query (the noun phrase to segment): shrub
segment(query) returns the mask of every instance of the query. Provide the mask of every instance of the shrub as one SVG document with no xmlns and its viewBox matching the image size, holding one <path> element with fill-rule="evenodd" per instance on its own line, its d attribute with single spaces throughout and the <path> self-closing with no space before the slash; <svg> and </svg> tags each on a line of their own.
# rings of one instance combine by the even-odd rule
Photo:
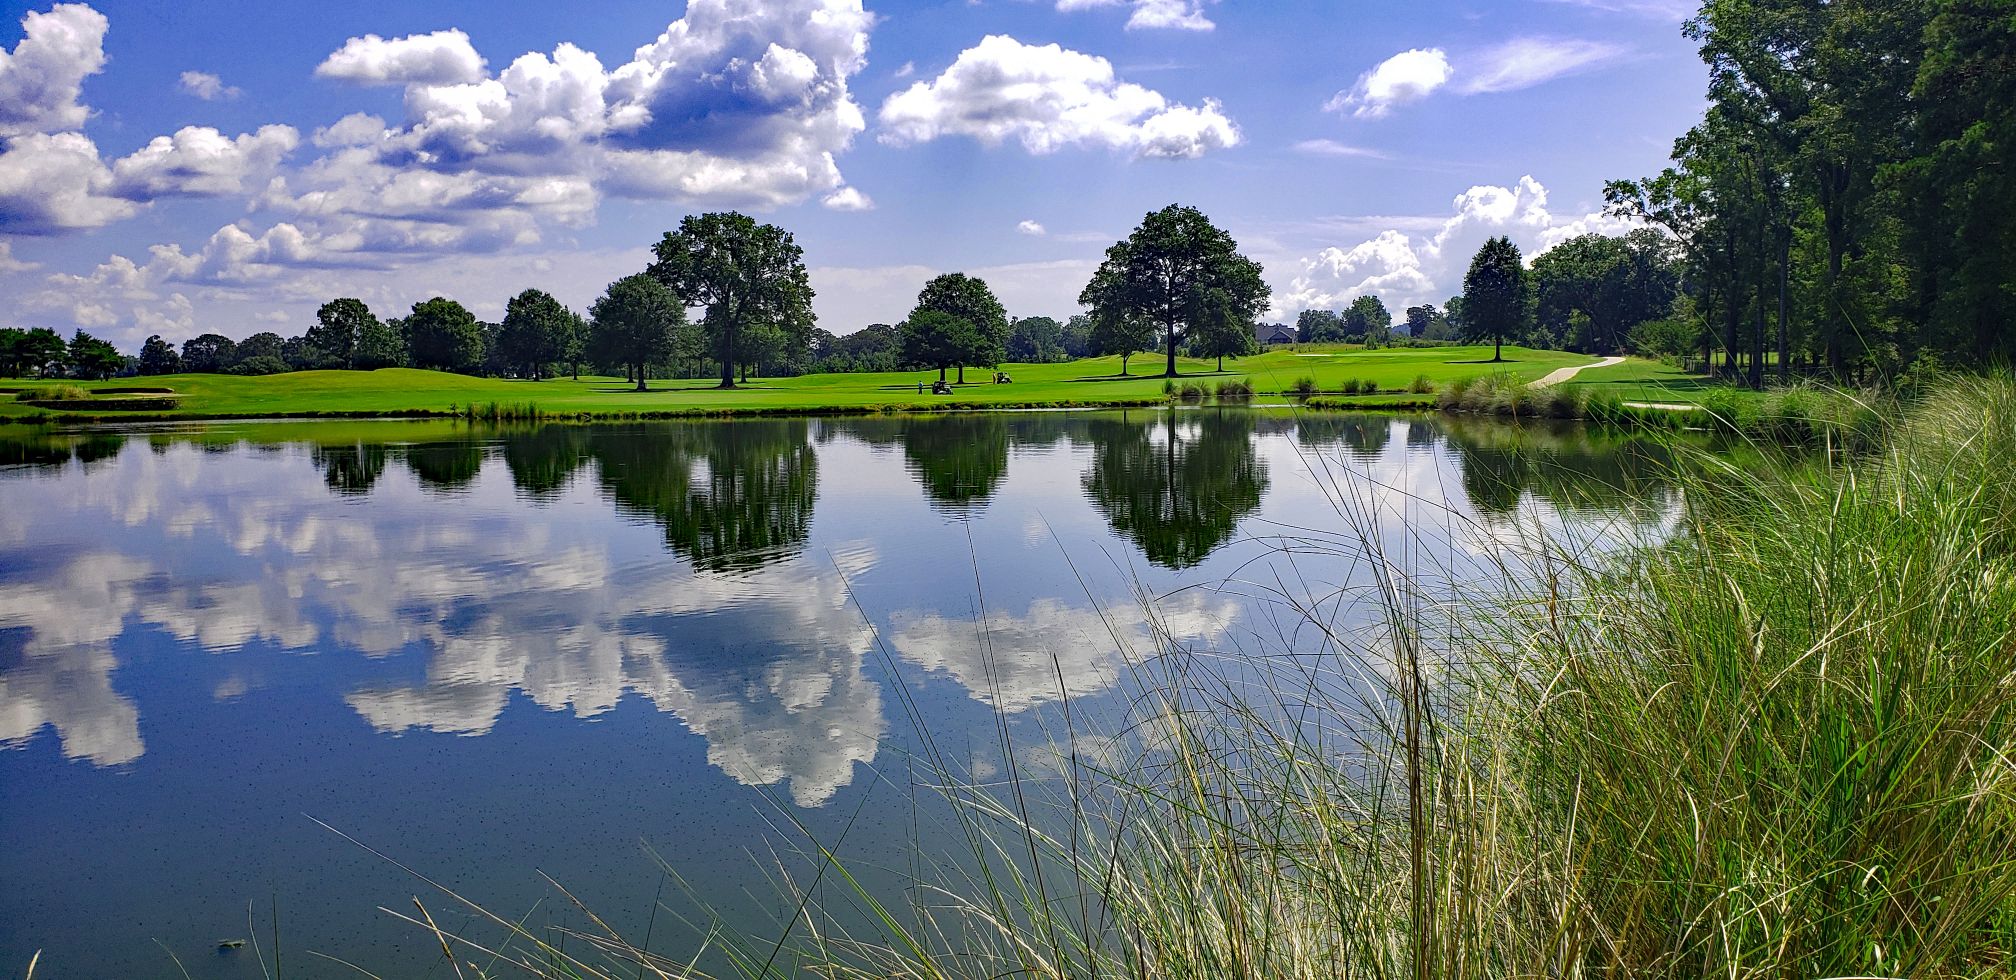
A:
<svg viewBox="0 0 2016 980">
<path fill-rule="evenodd" d="M 1408 391 L 1417 394 L 1432 393 L 1435 389 L 1435 384 L 1424 374 L 1417 374 L 1409 386 Z"/>
<path fill-rule="evenodd" d="M 1216 397 L 1222 401 L 1251 399 L 1253 392 L 1253 387 L 1247 381 L 1237 379 L 1220 382 L 1216 387 Z"/>
<path fill-rule="evenodd" d="M 263 354 L 247 358 L 229 367 L 226 372 L 236 375 L 259 376 L 286 373 L 291 369 L 285 361 L 272 355 Z"/>
<path fill-rule="evenodd" d="M 1177 395 L 1183 402 L 1199 402 L 1207 395 L 1207 390 L 1203 384 L 1196 382 L 1185 382 L 1177 390 Z"/>
<path fill-rule="evenodd" d="M 1318 389 L 1314 378 L 1305 376 L 1294 380 L 1287 389 L 1288 393 L 1299 396 L 1305 397 L 1315 394 Z"/>
</svg>

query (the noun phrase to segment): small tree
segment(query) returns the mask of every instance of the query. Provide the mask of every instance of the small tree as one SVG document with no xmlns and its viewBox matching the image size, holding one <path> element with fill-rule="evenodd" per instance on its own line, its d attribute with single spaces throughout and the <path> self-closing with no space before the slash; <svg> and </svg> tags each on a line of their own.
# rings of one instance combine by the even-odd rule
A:
<svg viewBox="0 0 2016 980">
<path fill-rule="evenodd" d="M 1062 326 L 1053 318 L 1041 316 L 1014 319 L 1010 325 L 1006 346 L 1006 360 L 1027 363 L 1043 363 L 1058 359 L 1063 353 L 1062 339 L 1063 333 Z"/>
<path fill-rule="evenodd" d="M 1144 317 L 1131 316 L 1115 311 L 1106 311 L 1093 318 L 1089 339 L 1090 346 L 1097 354 L 1118 355 L 1122 358 L 1122 376 L 1128 375 L 1128 361 L 1132 354 L 1154 348 L 1157 325 Z"/>
<path fill-rule="evenodd" d="M 407 363 L 407 353 L 402 328 L 402 321 L 396 320 L 380 322 L 375 316 L 365 324 L 358 337 L 353 362 L 355 368 L 365 370 L 401 366 Z"/>
<path fill-rule="evenodd" d="M 143 375 L 159 375 L 176 373 L 180 366 L 180 358 L 174 347 L 166 342 L 157 334 L 149 336 L 143 344 L 139 356 L 139 373 Z"/>
<path fill-rule="evenodd" d="M 760 224 L 736 211 L 684 217 L 677 232 L 667 232 L 654 248 L 655 259 L 646 272 L 674 291 L 686 304 L 707 307 L 703 322 L 721 371 L 721 388 L 735 388 L 735 364 L 746 347 L 739 333 L 757 323 L 776 328 L 784 344 L 806 346 L 814 321 L 811 306 L 813 295 L 800 250 L 789 233 L 776 225 Z"/>
<path fill-rule="evenodd" d="M 572 338 L 575 316 L 553 296 L 537 289 L 528 289 L 509 300 L 498 338 L 499 355 L 503 362 L 521 371 L 523 377 L 538 380 L 545 364 L 565 360 Z"/>
<path fill-rule="evenodd" d="M 963 353 L 977 345 L 978 329 L 971 321 L 942 310 L 926 308 L 920 305 L 899 327 L 902 342 L 903 358 L 906 363 L 936 367 L 940 372 L 940 382 L 946 380 L 947 369 L 955 364 L 961 364 Z"/>
<path fill-rule="evenodd" d="M 1252 319 L 1240 316 L 1233 303 L 1221 300 L 1206 305 L 1216 314 L 1196 322 L 1191 329 L 1191 349 L 1195 356 L 1217 358 L 1216 371 L 1223 371 L 1223 359 L 1227 356 L 1237 357 L 1256 353 L 1259 348 Z"/>
<path fill-rule="evenodd" d="M 185 341 L 182 348 L 181 357 L 183 371 L 195 373 L 220 373 L 236 361 L 236 343 L 229 338 L 216 333 L 206 333 Z"/>
<path fill-rule="evenodd" d="M 1376 345 L 1389 339 L 1392 320 L 1391 314 L 1377 296 L 1365 295 L 1354 299 L 1343 315 L 1346 340 Z"/>
<path fill-rule="evenodd" d="M 481 367 L 485 354 L 482 327 L 473 314 L 456 301 L 440 297 L 436 297 L 415 305 L 405 323 L 409 348 L 414 366 L 463 373 L 472 373 Z"/>
<path fill-rule="evenodd" d="M 1167 359 L 1166 376 L 1177 376 L 1176 353 L 1190 329 L 1222 316 L 1249 322 L 1266 306 L 1270 291 L 1262 279 L 1259 264 L 1238 253 L 1236 242 L 1195 207 L 1173 205 L 1148 215 L 1128 238 L 1113 245 L 1078 299 L 1099 318 L 1144 320 L 1161 332 Z"/>
<path fill-rule="evenodd" d="M 102 379 L 117 373 L 124 365 L 124 358 L 111 343 L 97 338 L 79 328 L 68 343 L 65 359 L 74 375 L 81 378 Z"/>
<path fill-rule="evenodd" d="M 1474 343 L 1489 338 L 1494 344 L 1494 363 L 1502 361 L 1502 346 L 1506 338 L 1521 336 L 1526 316 L 1526 277 L 1519 249 L 1506 237 L 1500 236 L 1488 240 L 1474 257 L 1464 280 L 1464 293 L 1461 306 L 1463 327 L 1466 339 Z"/>
<path fill-rule="evenodd" d="M 685 321 L 685 311 L 677 296 L 650 274 L 637 274 L 612 282 L 590 310 L 591 346 L 599 360 L 622 364 L 634 371 L 637 391 L 646 391 L 646 365 L 669 362 L 675 351 L 675 334 Z"/>
<path fill-rule="evenodd" d="M 938 276 L 928 282 L 920 293 L 912 318 L 924 310 L 941 312 L 969 325 L 970 329 L 957 331 L 957 346 L 940 350 L 940 358 L 947 357 L 959 370 L 958 382 L 963 384 L 963 369 L 967 366 L 992 366 L 1005 358 L 1008 322 L 1004 308 L 983 280 L 960 273 L 951 273 Z M 944 362 L 941 358 L 938 362 L 942 378 Z"/>
<path fill-rule="evenodd" d="M 338 298 L 323 304 L 318 310 L 316 323 L 308 328 L 304 336 L 305 343 L 321 354 L 324 361 L 332 367 L 349 368 L 354 366 L 359 339 L 369 327 L 377 323 L 377 319 L 363 301 L 353 298 Z"/>
</svg>

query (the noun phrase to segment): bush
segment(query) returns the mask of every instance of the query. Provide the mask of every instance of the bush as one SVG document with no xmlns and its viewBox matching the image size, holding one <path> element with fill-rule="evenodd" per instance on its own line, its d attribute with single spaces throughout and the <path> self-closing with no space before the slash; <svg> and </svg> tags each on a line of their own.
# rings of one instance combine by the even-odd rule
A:
<svg viewBox="0 0 2016 980">
<path fill-rule="evenodd" d="M 1318 389 L 1314 378 L 1305 376 L 1294 380 L 1289 386 L 1287 390 L 1289 394 L 1305 397 L 1315 394 Z"/>
<path fill-rule="evenodd" d="M 1425 394 L 1435 391 L 1435 384 L 1424 374 L 1417 374 L 1408 387 L 1409 392 L 1417 394 Z"/>
<path fill-rule="evenodd" d="M 1221 401 L 1244 400 L 1250 399 L 1254 393 L 1251 385 L 1247 381 L 1235 379 L 1221 382 L 1216 387 L 1216 397 Z"/>
<path fill-rule="evenodd" d="M 285 361 L 272 355 L 257 355 L 237 362 L 228 368 L 226 372 L 234 375 L 255 376 L 274 375 L 292 370 Z"/>
<path fill-rule="evenodd" d="M 1185 382 L 1177 390 L 1177 397 L 1184 402 L 1200 402 L 1207 396 L 1207 390 L 1203 384 L 1196 382 Z"/>
</svg>

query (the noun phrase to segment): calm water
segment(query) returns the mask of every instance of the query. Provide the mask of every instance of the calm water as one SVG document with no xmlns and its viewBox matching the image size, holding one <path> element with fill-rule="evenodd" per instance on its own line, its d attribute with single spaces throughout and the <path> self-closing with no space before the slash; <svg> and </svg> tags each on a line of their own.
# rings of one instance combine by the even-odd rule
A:
<svg viewBox="0 0 2016 980">
<path fill-rule="evenodd" d="M 1578 431 L 1524 431 L 1492 423 L 1212 410 L 474 429 L 442 423 L 253 424 L 113 433 L 0 432 L 0 974 L 16 974 L 38 947 L 47 978 L 176 976 L 170 949 L 196 977 L 258 977 L 250 950 L 218 951 L 218 941 L 279 932 L 287 977 L 357 975 L 308 951 L 331 952 L 386 975 L 449 975 L 421 932 L 388 916 L 428 887 L 314 822 L 318 819 L 509 915 L 578 923 L 537 874 L 548 873 L 638 937 L 664 884 L 654 850 L 737 924 L 787 913 L 761 869 L 791 819 L 854 858 L 897 867 L 932 838 L 919 824 L 907 767 L 920 725 L 976 774 L 999 771 L 1002 720 L 1015 744 L 1040 743 L 1062 697 L 1086 714 L 1124 701 L 1126 653 L 1151 649 L 1137 589 L 1165 596 L 1157 615 L 1184 643 L 1220 651 L 1301 644 L 1279 598 L 1291 594 L 1348 620 L 1368 567 L 1349 542 L 1366 529 L 1426 578 L 1465 578 L 1488 546 L 1541 531 L 1602 543 L 1658 532 L 1678 507 L 1654 454 Z M 692 936 L 659 920 L 652 948 L 675 952 Z"/>
</svg>

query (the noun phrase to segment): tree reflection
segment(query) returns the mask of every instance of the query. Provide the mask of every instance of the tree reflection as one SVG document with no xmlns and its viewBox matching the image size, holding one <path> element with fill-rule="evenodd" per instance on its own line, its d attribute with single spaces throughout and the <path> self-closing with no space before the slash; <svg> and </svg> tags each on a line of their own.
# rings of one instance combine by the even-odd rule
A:
<svg viewBox="0 0 2016 980">
<path fill-rule="evenodd" d="M 311 447 L 311 460 L 323 472 L 325 482 L 329 488 L 340 494 L 359 495 L 368 493 L 380 478 L 385 468 L 388 456 L 385 444 L 360 441 L 352 444 L 328 445 L 318 444 Z"/>
<path fill-rule="evenodd" d="M 1008 421 L 997 414 L 950 416 L 909 420 L 902 430 L 902 444 L 907 466 L 934 504 L 947 509 L 968 509 L 984 505 L 999 487 L 1007 473 L 1010 442 Z"/>
<path fill-rule="evenodd" d="M 407 447 L 403 453 L 404 461 L 423 487 L 442 492 L 459 492 L 472 483 L 481 470 L 485 447 L 479 442 L 470 440 L 434 442 Z"/>
<path fill-rule="evenodd" d="M 588 459 L 590 436 L 582 427 L 568 425 L 544 425 L 534 429 L 512 432 L 503 438 L 502 455 L 516 489 L 527 498 L 543 501 L 557 497 L 566 487 L 575 473 Z"/>
<path fill-rule="evenodd" d="M 718 572 L 754 569 L 798 553 L 807 537 L 817 492 L 817 460 L 805 420 L 767 420 L 593 429 L 587 439 L 588 452 L 598 463 L 601 484 L 621 510 L 646 517 L 663 526 L 668 544 L 699 567 Z"/>
<path fill-rule="evenodd" d="M 1116 531 L 1138 544 L 1151 563 L 1178 570 L 1197 564 L 1231 537 L 1239 521 L 1256 509 L 1269 483 L 1266 467 L 1254 450 L 1254 417 L 1245 411 L 1163 412 L 1159 420 L 1146 424 L 1123 417 L 1087 420 L 1093 447 L 1093 464 L 1082 480 L 1087 495 Z"/>
<path fill-rule="evenodd" d="M 1674 469 L 1678 461 L 1669 445 L 1580 425 L 1514 424 L 1486 420 L 1448 419 L 1441 424 L 1448 444 L 1457 456 L 1464 489 L 1475 509 L 1485 515 L 1506 515 L 1515 510 L 1525 494 L 1537 495 L 1558 510 L 1643 514 L 1667 507 L 1675 497 Z"/>
<path fill-rule="evenodd" d="M 1342 444 L 1359 460 L 1368 461 L 1379 457 L 1392 438 L 1392 418 L 1380 415 L 1347 414 L 1329 415 L 1312 413 L 1303 416 L 1295 427 L 1296 439 L 1307 448 L 1320 448 Z"/>
</svg>

